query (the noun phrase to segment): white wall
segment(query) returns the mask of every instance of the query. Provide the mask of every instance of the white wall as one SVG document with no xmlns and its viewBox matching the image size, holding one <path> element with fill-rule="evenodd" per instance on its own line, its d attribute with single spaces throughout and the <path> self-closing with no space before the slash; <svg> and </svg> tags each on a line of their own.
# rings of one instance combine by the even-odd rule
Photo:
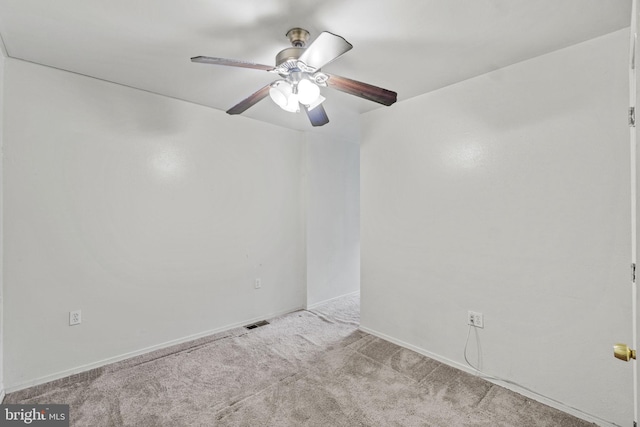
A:
<svg viewBox="0 0 640 427">
<path fill-rule="evenodd" d="M 3 362 L 4 349 L 3 340 L 3 331 L 4 327 L 3 322 L 4 315 L 3 310 L 4 310 L 3 291 L 4 287 L 3 282 L 4 271 L 3 260 L 4 233 L 2 228 L 3 220 L 3 182 L 2 178 L 3 172 L 3 127 L 4 129 L 3 120 L 4 88 L 4 78 L 5 58 L 4 46 L 0 39 L 0 404 L 5 396 Z"/>
<path fill-rule="evenodd" d="M 300 183 L 304 138 L 301 133 L 226 114 L 211 109 L 16 60 L 6 60 L 4 193 L 5 287 L 5 358 L 7 390 L 17 389 L 163 343 L 305 306 L 304 245 Z M 84 322 L 78 326 L 68 327 L 68 311 L 81 308 Z M 253 289 L 253 278 L 262 278 L 262 290 Z"/>
<path fill-rule="evenodd" d="M 485 313 L 485 328 L 472 335 L 469 356 L 476 363 L 479 346 L 483 371 L 506 379 L 592 416 L 626 426 L 632 422 L 631 366 L 612 359 L 612 346 L 616 341 L 630 342 L 630 223 L 628 127 L 626 123 L 628 31 L 624 30 L 518 64 L 364 115 L 361 156 L 362 329 L 383 335 L 459 366 L 464 365 L 463 351 L 468 330 L 466 319 L 468 309 Z"/>
<path fill-rule="evenodd" d="M 340 136 L 327 133 L 306 133 L 306 171 L 307 199 L 306 212 L 307 266 L 307 308 L 340 296 L 359 291 L 360 281 L 359 202 L 359 147 L 357 135 Z"/>
</svg>

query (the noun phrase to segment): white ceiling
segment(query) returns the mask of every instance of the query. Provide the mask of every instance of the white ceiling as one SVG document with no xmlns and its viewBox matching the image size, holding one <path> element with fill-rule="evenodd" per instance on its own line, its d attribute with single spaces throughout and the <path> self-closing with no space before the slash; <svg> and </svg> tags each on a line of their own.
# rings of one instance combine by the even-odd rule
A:
<svg viewBox="0 0 640 427">
<path fill-rule="evenodd" d="M 285 34 L 291 27 L 303 27 L 311 33 L 311 40 L 324 30 L 341 35 L 355 47 L 322 70 L 397 91 L 400 101 L 530 58 L 629 26 L 631 0 L 314 0 L 108 0 L 0 0 L 0 32 L 9 56 L 86 75 L 207 106 L 224 111 L 278 76 L 263 71 L 190 63 L 190 57 L 199 55 L 232 58 L 273 65 L 276 52 L 290 46 Z M 339 128 L 348 124 L 352 116 L 377 108 L 390 108 L 327 88 L 322 91 L 328 99 L 324 105 L 331 120 L 324 128 Z M 312 130 L 304 114 L 286 113 L 267 98 L 245 112 L 244 116 L 295 129 Z"/>
</svg>

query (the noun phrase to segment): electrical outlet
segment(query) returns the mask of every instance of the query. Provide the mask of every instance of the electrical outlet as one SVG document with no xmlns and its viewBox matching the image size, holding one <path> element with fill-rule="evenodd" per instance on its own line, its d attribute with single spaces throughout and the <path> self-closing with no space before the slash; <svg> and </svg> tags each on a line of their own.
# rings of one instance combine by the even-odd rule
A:
<svg viewBox="0 0 640 427">
<path fill-rule="evenodd" d="M 77 310 L 69 312 L 69 324 L 70 326 L 77 325 L 81 323 L 81 310 Z"/>
<path fill-rule="evenodd" d="M 468 314 L 468 325 L 469 325 L 480 328 L 484 328 L 484 325 L 483 314 L 478 312 L 469 311 Z"/>
<path fill-rule="evenodd" d="M 260 289 L 261 287 L 261 280 L 260 278 L 256 278 L 254 284 L 254 288 L 256 289 Z"/>
</svg>

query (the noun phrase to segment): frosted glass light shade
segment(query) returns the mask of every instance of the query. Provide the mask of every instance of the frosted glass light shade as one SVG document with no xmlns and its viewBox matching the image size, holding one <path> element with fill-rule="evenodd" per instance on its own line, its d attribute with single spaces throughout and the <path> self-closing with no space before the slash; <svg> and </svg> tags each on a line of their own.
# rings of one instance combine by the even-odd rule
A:
<svg viewBox="0 0 640 427">
<path fill-rule="evenodd" d="M 299 102 L 305 105 L 309 105 L 314 103 L 320 95 L 320 88 L 315 84 L 309 80 L 304 79 L 299 82 L 298 83 L 297 87 Z"/>
<path fill-rule="evenodd" d="M 298 95 L 293 93 L 293 86 L 288 82 L 284 80 L 278 80 L 272 84 L 269 90 L 270 96 L 274 102 L 286 111 L 293 112 L 298 112 L 299 108 Z"/>
<path fill-rule="evenodd" d="M 293 90 L 292 86 L 287 82 L 283 80 L 278 80 L 273 83 L 270 88 L 269 91 L 270 96 L 274 102 L 278 105 L 283 108 L 287 105 L 289 96 L 292 94 Z"/>
<path fill-rule="evenodd" d="M 291 93 L 293 94 L 290 94 L 287 100 L 287 104 L 281 107 L 285 110 L 289 112 L 298 112 L 300 111 L 299 104 L 299 99 L 298 95 Z"/>
</svg>

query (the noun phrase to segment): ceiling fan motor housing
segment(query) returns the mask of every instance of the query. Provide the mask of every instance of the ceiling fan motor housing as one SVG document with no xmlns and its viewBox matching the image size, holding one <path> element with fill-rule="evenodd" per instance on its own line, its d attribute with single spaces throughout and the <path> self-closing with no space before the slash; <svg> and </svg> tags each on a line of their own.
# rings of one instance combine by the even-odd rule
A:
<svg viewBox="0 0 640 427">
<path fill-rule="evenodd" d="M 305 50 L 305 48 L 297 47 L 289 47 L 291 48 L 286 48 L 279 52 L 276 56 L 276 67 L 288 61 L 297 62 L 297 60 L 300 56 Z"/>
<path fill-rule="evenodd" d="M 281 50 L 276 56 L 276 72 L 285 78 L 293 72 L 301 71 L 298 60 L 300 56 L 305 50 L 305 48 L 293 47 Z"/>
</svg>

